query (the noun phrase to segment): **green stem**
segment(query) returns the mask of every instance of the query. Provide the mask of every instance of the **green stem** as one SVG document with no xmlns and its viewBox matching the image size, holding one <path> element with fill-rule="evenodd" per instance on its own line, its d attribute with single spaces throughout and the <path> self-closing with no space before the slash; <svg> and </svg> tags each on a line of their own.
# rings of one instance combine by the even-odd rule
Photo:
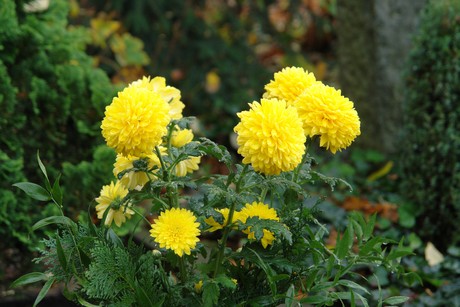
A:
<svg viewBox="0 0 460 307">
<path fill-rule="evenodd" d="M 236 202 L 232 201 L 229 211 L 227 222 L 225 226 L 219 248 L 218 255 L 216 259 L 216 263 L 214 273 L 214 279 L 219 273 L 220 269 L 223 259 L 226 246 L 227 239 L 232 227 L 233 219 L 234 214 L 236 206 Z M 246 164 L 243 169 L 237 182 L 236 181 L 235 189 L 236 193 L 240 193 L 240 188 L 242 181 L 242 179 L 248 168 L 248 165 Z"/>
<path fill-rule="evenodd" d="M 185 282 L 187 278 L 187 274 L 185 266 L 184 258 L 179 256 L 179 262 L 180 278 L 182 282 Z"/>
<path fill-rule="evenodd" d="M 129 208 L 133 211 L 145 221 L 150 225 L 151 224 L 150 222 L 145 216 L 135 209 L 134 208 L 134 207 Z"/>
<path fill-rule="evenodd" d="M 160 150 L 158 146 L 155 146 L 155 151 L 160 161 L 161 167 L 163 171 L 163 180 L 167 182 L 168 184 L 166 188 L 171 207 L 177 208 L 179 204 L 178 199 L 177 190 L 171 187 L 170 184 L 171 183 L 170 174 L 167 169 L 162 157 L 161 154 Z"/>
<path fill-rule="evenodd" d="M 260 202 L 264 202 L 264 201 L 266 197 L 266 195 L 268 191 L 268 187 L 264 187 L 261 194 L 260 201 Z"/>
</svg>

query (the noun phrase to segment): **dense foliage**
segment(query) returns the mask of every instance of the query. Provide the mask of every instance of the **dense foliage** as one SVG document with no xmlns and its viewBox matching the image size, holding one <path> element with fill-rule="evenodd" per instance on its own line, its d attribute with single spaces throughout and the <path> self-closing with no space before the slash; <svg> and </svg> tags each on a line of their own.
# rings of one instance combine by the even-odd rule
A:
<svg viewBox="0 0 460 307">
<path fill-rule="evenodd" d="M 83 32 L 76 28 L 70 30 L 66 28 L 68 9 L 66 1 L 51 1 L 49 8 L 43 11 L 24 10 L 24 2 L 8 0 L 2 2 L 0 10 L 0 105 L 2 112 L 0 119 L 0 210 L 0 234 L 3 244 L 14 246 L 18 240 L 30 246 L 35 242 L 28 235 L 32 221 L 37 219 L 37 214 L 47 214 L 32 202 L 19 194 L 17 189 L 12 188 L 12 184 L 18 181 L 39 179 L 35 164 L 30 162 L 30 157 L 35 155 L 38 148 L 51 173 L 55 174 L 62 163 L 66 162 L 68 172 L 67 180 L 72 181 L 72 167 L 78 168 L 77 164 L 82 160 L 92 160 L 92 153 L 95 145 L 100 144 L 99 127 L 107 97 L 112 97 L 114 90 L 103 70 L 94 68 L 92 58 L 84 53 L 86 39 Z M 78 207 L 84 199 L 78 193 L 83 189 L 82 184 L 70 185 L 64 181 L 64 187 L 68 193 L 70 202 Z M 85 193 L 98 193 L 90 189 L 107 180 L 105 175 L 104 180 L 98 181 L 93 176 L 91 184 L 87 183 L 84 187 Z M 105 161 L 110 160 L 107 155 L 114 159 L 114 154 L 107 153 Z"/>
<path fill-rule="evenodd" d="M 444 0 L 442 1 L 431 1 L 426 10 L 421 21 L 420 31 L 414 42 L 414 46 L 407 65 L 407 78 L 405 112 L 405 134 L 401 146 L 403 150 L 402 162 L 404 170 L 402 195 L 412 202 L 417 219 L 417 227 L 421 236 L 425 239 L 430 240 L 443 250 L 447 249 L 448 245 L 459 240 L 460 226 L 458 222 L 460 215 L 460 141 L 458 134 L 460 127 L 460 35 L 460 23 L 458 16 L 460 9 L 460 0 Z"/>
</svg>

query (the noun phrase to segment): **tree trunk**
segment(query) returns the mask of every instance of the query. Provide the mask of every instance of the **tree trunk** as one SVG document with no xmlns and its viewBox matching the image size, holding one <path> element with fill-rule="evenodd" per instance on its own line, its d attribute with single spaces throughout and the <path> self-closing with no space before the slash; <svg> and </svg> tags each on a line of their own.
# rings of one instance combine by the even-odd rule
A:
<svg viewBox="0 0 460 307">
<path fill-rule="evenodd" d="M 338 2 L 338 39 L 339 81 L 343 94 L 353 100 L 361 119 L 361 128 L 362 134 L 356 142 L 364 147 L 378 150 L 385 153 L 393 153 L 397 151 L 399 134 L 401 130 L 403 89 L 402 75 L 405 61 L 411 46 L 411 39 L 417 27 L 420 13 L 428 0 L 344 0 Z"/>
</svg>

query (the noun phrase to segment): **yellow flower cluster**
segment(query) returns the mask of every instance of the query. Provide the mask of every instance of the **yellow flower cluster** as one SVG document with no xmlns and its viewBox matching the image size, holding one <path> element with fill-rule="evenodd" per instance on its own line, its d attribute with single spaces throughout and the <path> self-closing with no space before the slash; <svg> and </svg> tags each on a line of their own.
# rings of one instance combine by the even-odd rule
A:
<svg viewBox="0 0 460 307">
<path fill-rule="evenodd" d="M 347 98 L 341 95 L 341 92 L 316 80 L 313 74 L 301 68 L 295 67 L 288 67 L 274 74 L 274 80 L 265 86 L 265 92 L 260 103 L 254 102 L 249 104 L 251 110 L 238 113 L 240 121 L 234 129 L 237 134 L 238 151 L 243 157 L 243 163 L 252 165 L 254 170 L 269 175 L 276 175 L 282 172 L 293 170 L 301 161 L 304 151 L 305 137 L 320 136 L 320 146 L 324 147 L 334 153 L 348 147 L 360 133 L 360 120 L 352 102 Z M 299 133 L 299 121 L 303 131 Z"/>
<path fill-rule="evenodd" d="M 196 247 L 196 245 L 199 240 L 198 236 L 200 235 L 199 223 L 198 223 L 196 218 L 191 211 L 183 208 L 172 208 L 161 213 L 151 226 L 150 234 L 160 246 L 160 248 L 170 249 L 179 256 L 183 256 L 184 253 L 190 255 L 192 249 Z"/>
<path fill-rule="evenodd" d="M 316 135 L 320 136 L 320 146 L 324 147 L 334 153 L 348 147 L 360 133 L 360 120 L 353 103 L 347 98 L 341 95 L 340 91 L 325 85 L 321 82 L 316 80 L 312 73 L 310 73 L 301 68 L 293 67 L 288 67 L 279 72 L 275 73 L 274 78 L 270 83 L 265 86 L 265 97 L 274 97 L 280 99 L 286 100 L 288 104 L 294 106 L 297 110 L 303 126 L 305 133 L 308 137 L 312 137 Z"/>
<path fill-rule="evenodd" d="M 266 204 L 259 202 L 254 202 L 250 204 L 246 204 L 240 211 L 234 211 L 232 222 L 232 227 L 236 229 L 238 224 L 244 225 L 249 217 L 257 217 L 260 219 L 265 219 L 279 221 L 279 218 L 275 209 L 271 208 Z M 223 223 L 221 224 L 216 221 L 212 216 L 204 220 L 211 227 L 205 231 L 213 232 L 217 230 L 222 229 L 228 225 L 228 219 L 229 211 L 228 207 L 223 209 L 217 209 L 216 211 L 223 215 Z M 275 239 L 274 233 L 266 229 L 263 229 L 263 236 L 261 239 L 261 243 L 264 248 L 267 248 L 267 246 L 272 244 Z M 248 235 L 248 240 L 255 240 L 255 233 L 251 230 L 251 226 L 242 231 Z"/>
</svg>

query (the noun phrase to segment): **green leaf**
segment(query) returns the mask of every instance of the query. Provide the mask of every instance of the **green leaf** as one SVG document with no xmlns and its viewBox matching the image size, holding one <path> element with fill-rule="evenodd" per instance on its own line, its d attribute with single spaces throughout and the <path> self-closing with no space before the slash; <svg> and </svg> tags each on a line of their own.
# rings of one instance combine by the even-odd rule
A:
<svg viewBox="0 0 460 307">
<path fill-rule="evenodd" d="M 32 231 L 34 231 L 45 226 L 52 224 L 59 224 L 69 226 L 74 233 L 77 231 L 77 227 L 75 223 L 69 218 L 65 216 L 52 216 L 43 219 L 35 223 L 32 227 Z"/>
<path fill-rule="evenodd" d="M 203 303 L 205 307 L 210 307 L 215 306 L 217 305 L 220 293 L 218 285 L 215 282 L 211 281 L 206 281 L 203 286 L 203 292 L 202 296 L 203 300 Z"/>
<path fill-rule="evenodd" d="M 16 183 L 12 185 L 22 190 L 30 197 L 36 200 L 43 201 L 47 201 L 51 200 L 51 197 L 48 191 L 39 185 L 33 183 L 27 182 L 19 182 L 21 183 Z"/>
<path fill-rule="evenodd" d="M 316 305 L 327 305 L 332 304 L 333 300 L 329 297 L 320 295 L 315 295 L 313 296 L 309 296 L 300 300 L 300 303 L 304 303 Z"/>
<path fill-rule="evenodd" d="M 349 223 L 349 224 L 338 244 L 337 242 L 336 254 L 339 259 L 344 259 L 351 247 L 353 243 L 353 239 L 354 235 L 353 231 L 353 227 L 351 223 Z"/>
<path fill-rule="evenodd" d="M 223 286 L 223 287 L 228 288 L 233 290 L 236 289 L 236 284 L 227 276 L 223 274 L 219 274 L 214 280 Z"/>
<path fill-rule="evenodd" d="M 370 293 L 367 289 L 360 285 L 355 282 L 354 282 L 350 280 L 339 280 L 338 283 L 339 284 L 346 287 L 351 288 L 357 289 L 362 291 L 367 294 L 371 294 Z"/>
<path fill-rule="evenodd" d="M 41 272 L 31 272 L 20 277 L 13 282 L 10 286 L 11 288 L 15 288 L 21 286 L 33 283 L 40 281 L 43 281 L 48 279 L 47 275 Z"/>
<path fill-rule="evenodd" d="M 83 298 L 80 295 L 76 294 L 77 300 L 82 306 L 87 307 L 100 307 L 100 305 L 95 305 L 88 302 Z"/>
<path fill-rule="evenodd" d="M 107 241 L 111 242 L 115 246 L 123 247 L 123 243 L 122 241 L 117 235 L 112 228 L 109 228 L 107 231 L 106 237 Z"/>
<path fill-rule="evenodd" d="M 292 307 L 294 302 L 295 292 L 295 288 L 293 284 L 291 284 L 288 289 L 286 293 L 285 304 L 286 307 Z"/>
<path fill-rule="evenodd" d="M 384 300 L 383 303 L 389 305 L 395 305 L 405 303 L 409 298 L 410 297 L 400 296 L 392 296 L 394 297 L 390 297 Z"/>
<path fill-rule="evenodd" d="M 365 240 L 367 241 L 371 236 L 373 232 L 376 220 L 377 215 L 375 214 L 373 214 L 369 219 L 369 220 L 363 228 L 363 240 Z"/>
<path fill-rule="evenodd" d="M 56 235 L 56 249 L 59 261 L 64 271 L 66 271 L 67 267 L 67 260 L 58 235 Z"/>
<path fill-rule="evenodd" d="M 51 192 L 54 199 L 59 205 L 60 206 L 62 206 L 63 195 L 59 183 L 60 177 L 61 175 L 59 174 L 53 185 Z"/>
<path fill-rule="evenodd" d="M 54 282 L 55 282 L 55 278 L 53 277 L 54 278 L 50 278 L 44 285 L 38 295 L 33 305 L 33 307 L 37 306 L 43 299 L 46 295 Z"/>
<path fill-rule="evenodd" d="M 46 169 L 40 158 L 38 149 L 37 152 L 37 160 L 40 168 L 45 177 L 45 184 L 47 189 L 50 190 L 51 190 L 51 188 L 50 181 L 49 181 Z"/>
</svg>

